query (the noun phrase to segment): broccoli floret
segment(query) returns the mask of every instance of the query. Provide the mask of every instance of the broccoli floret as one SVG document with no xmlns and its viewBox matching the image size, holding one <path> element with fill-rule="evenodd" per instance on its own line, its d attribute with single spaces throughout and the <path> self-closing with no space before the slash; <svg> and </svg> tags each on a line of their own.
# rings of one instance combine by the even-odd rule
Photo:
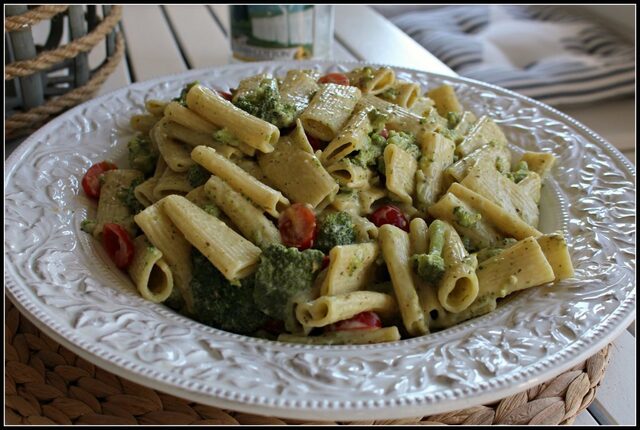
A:
<svg viewBox="0 0 640 430">
<path fill-rule="evenodd" d="M 428 282 L 435 283 L 441 278 L 445 270 L 445 263 L 443 259 L 440 255 L 424 254 L 417 254 L 412 257 L 413 263 L 417 274 Z"/>
<path fill-rule="evenodd" d="M 484 248 L 477 252 L 476 256 L 479 264 L 480 263 L 487 260 L 501 253 L 508 248 L 517 242 L 517 240 L 513 238 L 505 238 L 490 248 Z"/>
<path fill-rule="evenodd" d="M 275 79 L 263 79 L 257 88 L 249 94 L 240 97 L 233 102 L 237 107 L 280 128 L 285 128 L 291 126 L 295 120 L 296 108 L 291 104 L 282 102 L 278 88 L 277 83 Z"/>
<path fill-rule="evenodd" d="M 151 141 L 146 137 L 139 135 L 128 142 L 128 154 L 129 164 L 131 168 L 141 171 L 146 177 L 150 175 L 154 172 L 159 155 L 158 151 L 153 146 Z"/>
<path fill-rule="evenodd" d="M 199 84 L 199 81 L 195 81 L 185 85 L 181 91 L 180 95 L 176 98 L 172 99 L 172 101 L 176 101 L 178 102 L 182 105 L 186 107 L 187 106 L 186 102 L 186 98 L 187 94 L 192 87 Z"/>
<path fill-rule="evenodd" d="M 462 116 L 460 113 L 456 112 L 448 112 L 446 117 L 447 121 L 447 126 L 449 129 L 453 129 L 460 123 Z"/>
<path fill-rule="evenodd" d="M 352 82 L 352 85 L 355 85 L 361 88 L 365 87 L 368 82 L 374 79 L 375 76 L 372 68 L 367 66 L 368 67 L 358 68 L 353 70 L 351 74 L 358 76 L 357 82 Z"/>
<path fill-rule="evenodd" d="M 387 145 L 394 144 L 411 154 L 414 158 L 418 159 L 421 154 L 420 148 L 416 145 L 414 136 L 410 134 L 403 132 L 390 131 L 389 136 L 386 142 Z"/>
<path fill-rule="evenodd" d="M 507 174 L 507 176 L 510 169 L 510 165 L 508 161 L 504 157 L 498 156 L 496 159 L 495 167 L 500 173 Z"/>
<path fill-rule="evenodd" d="M 399 94 L 399 90 L 395 87 L 389 87 L 387 90 L 383 91 L 380 95 L 381 97 L 390 101 L 394 102 Z"/>
<path fill-rule="evenodd" d="M 232 285 L 215 266 L 210 263 L 208 259 L 193 247 L 192 255 L 193 277 L 190 284 L 194 300 L 194 318 L 203 324 L 240 334 L 251 334 L 261 327 L 269 318 L 259 310 L 254 301 L 254 275 L 250 276 L 241 280 L 240 285 Z"/>
<path fill-rule="evenodd" d="M 528 163 L 525 161 L 520 161 L 515 167 L 514 171 L 506 173 L 506 176 L 517 184 L 525 178 L 529 174 Z"/>
<path fill-rule="evenodd" d="M 429 238 L 429 254 L 416 254 L 411 257 L 412 263 L 417 274 L 423 279 L 431 283 L 437 283 L 445 272 L 445 262 L 441 255 L 444 244 L 445 225 L 442 221 L 436 220 L 431 225 L 428 230 Z"/>
<path fill-rule="evenodd" d="M 346 212 L 340 212 L 327 215 L 319 224 L 317 238 L 313 247 L 327 253 L 335 246 L 355 243 L 356 239 L 356 235 L 353 222 L 351 216 Z"/>
<path fill-rule="evenodd" d="M 144 209 L 144 205 L 138 201 L 135 195 L 134 191 L 137 186 L 142 182 L 142 179 L 135 179 L 131 182 L 130 187 L 118 189 L 117 196 L 121 202 L 127 206 L 132 214 L 137 214 Z"/>
<path fill-rule="evenodd" d="M 237 147 L 240 145 L 241 141 L 237 139 L 234 135 L 225 128 L 217 131 L 213 134 L 213 138 L 217 141 L 221 143 Z"/>
<path fill-rule="evenodd" d="M 199 186 L 204 185 L 211 176 L 211 173 L 201 166 L 196 164 L 190 167 L 187 172 L 187 178 L 191 186 L 195 188 Z"/>
<path fill-rule="evenodd" d="M 274 244 L 266 247 L 263 251 L 260 264 L 255 276 L 255 286 L 253 297 L 258 308 L 266 314 L 278 320 L 286 321 L 286 313 L 290 300 L 300 294 L 304 294 L 311 289 L 315 274 L 320 269 L 324 256 L 322 252 L 309 249 L 302 252 L 295 248 L 291 248 L 278 244 Z"/>
<path fill-rule="evenodd" d="M 347 159 L 351 161 L 355 164 L 362 167 L 368 167 L 376 164 L 378 158 L 382 156 L 383 150 L 383 145 L 379 144 L 379 139 L 385 140 L 383 137 L 378 135 L 372 135 L 380 137 L 377 139 L 376 137 L 376 143 L 374 143 L 374 139 L 370 138 L 369 142 L 364 148 L 349 155 Z"/>
<path fill-rule="evenodd" d="M 467 210 L 460 206 L 456 206 L 453 210 L 453 214 L 455 218 L 456 223 L 463 227 L 470 228 L 474 227 L 477 223 L 482 217 L 480 213 L 475 213 Z"/>
<path fill-rule="evenodd" d="M 96 220 L 86 219 L 81 222 L 81 230 L 89 234 L 93 234 L 95 228 L 97 224 Z"/>
<path fill-rule="evenodd" d="M 375 145 L 379 148 L 379 155 L 375 160 L 375 165 L 376 169 L 381 175 L 385 175 L 385 165 L 383 153 L 387 145 L 394 144 L 406 151 L 417 160 L 421 157 L 421 150 L 415 143 L 415 138 L 413 135 L 403 132 L 390 131 L 387 139 L 385 139 L 381 136 L 372 134 L 371 136 L 372 145 L 375 141 Z M 370 165 L 374 165 L 374 163 L 370 163 Z"/>
<path fill-rule="evenodd" d="M 368 118 L 370 123 L 372 127 L 372 133 L 378 134 L 381 130 L 385 128 L 386 123 L 388 119 L 388 115 L 380 112 L 376 109 L 373 109 L 367 113 Z"/>
</svg>

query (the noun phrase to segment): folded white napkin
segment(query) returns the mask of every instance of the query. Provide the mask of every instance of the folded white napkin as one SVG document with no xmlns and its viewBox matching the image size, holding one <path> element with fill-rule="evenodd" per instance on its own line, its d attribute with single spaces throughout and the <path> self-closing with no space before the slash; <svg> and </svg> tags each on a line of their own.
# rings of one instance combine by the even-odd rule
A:
<svg viewBox="0 0 640 430">
<path fill-rule="evenodd" d="M 552 105 L 584 103 L 626 94 L 633 94 L 635 90 L 635 48 L 605 28 L 583 17 L 554 6 L 474 6 L 447 7 L 429 11 L 415 11 L 390 18 L 396 25 L 460 75 L 502 86 Z"/>
</svg>

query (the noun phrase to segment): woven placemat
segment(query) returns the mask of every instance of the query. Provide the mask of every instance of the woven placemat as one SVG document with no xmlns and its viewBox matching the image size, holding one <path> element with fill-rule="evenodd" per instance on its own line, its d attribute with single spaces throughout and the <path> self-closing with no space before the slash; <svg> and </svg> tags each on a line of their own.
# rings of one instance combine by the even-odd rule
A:
<svg viewBox="0 0 640 430">
<path fill-rule="evenodd" d="M 111 425 L 142 424 L 155 425 L 172 424 L 219 425 L 242 424 L 323 424 L 309 421 L 284 419 L 247 414 L 199 404 L 141 386 L 106 371 L 79 357 L 42 333 L 5 298 L 5 424 L 60 424 Z M 573 423 L 577 415 L 591 404 L 610 360 L 609 345 L 592 357 L 553 379 L 530 389 L 488 405 L 478 406 L 442 414 L 398 420 L 375 420 L 328 423 L 333 424 L 535 424 L 549 425 Z"/>
</svg>

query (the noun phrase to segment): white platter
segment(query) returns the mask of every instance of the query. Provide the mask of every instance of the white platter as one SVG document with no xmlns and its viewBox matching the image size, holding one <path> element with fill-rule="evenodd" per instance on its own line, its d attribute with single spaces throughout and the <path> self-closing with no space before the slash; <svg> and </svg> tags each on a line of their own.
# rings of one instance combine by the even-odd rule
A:
<svg viewBox="0 0 640 430">
<path fill-rule="evenodd" d="M 302 419 L 343 420 L 397 418 L 427 415 L 491 402 L 543 382 L 579 363 L 606 345 L 633 320 L 635 313 L 635 170 L 616 149 L 576 121 L 540 103 L 488 84 L 395 67 L 401 79 L 419 82 L 424 89 L 446 82 L 456 87 L 457 94 L 467 109 L 492 116 L 501 126 L 514 150 L 551 151 L 558 159 L 550 180 L 545 181 L 542 194 L 540 230 L 548 233 L 561 228 L 567 235 L 577 276 L 553 286 L 531 288 L 502 303 L 495 312 L 435 334 L 387 344 L 360 346 L 308 346 L 287 344 L 235 335 L 205 326 L 142 299 L 126 275 L 111 263 L 100 245 L 79 229 L 81 221 L 96 209 L 80 190 L 80 178 L 92 163 L 105 159 L 123 162 L 127 141 L 134 133 L 129 124 L 130 115 L 142 112 L 146 98 L 174 98 L 185 83 L 195 80 L 222 90 L 235 86 L 241 78 L 266 71 L 282 76 L 290 68 L 315 68 L 323 72 L 349 70 L 359 63 L 292 62 L 243 64 L 190 72 L 135 84 L 76 107 L 35 132 L 8 159 L 5 166 L 5 290 L 19 309 L 47 334 L 82 357 L 120 376 L 174 395 L 210 405 L 252 413 Z"/>
</svg>

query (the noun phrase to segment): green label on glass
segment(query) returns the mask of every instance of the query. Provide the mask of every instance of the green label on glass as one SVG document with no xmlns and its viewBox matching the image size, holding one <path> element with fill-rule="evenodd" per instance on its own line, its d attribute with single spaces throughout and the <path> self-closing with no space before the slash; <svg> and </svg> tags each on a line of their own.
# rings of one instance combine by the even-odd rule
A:
<svg viewBox="0 0 640 430">
<path fill-rule="evenodd" d="M 231 6 L 231 45 L 234 57 L 244 61 L 305 59 L 313 57 L 314 25 L 314 5 L 256 5 L 254 6 Z"/>
</svg>

